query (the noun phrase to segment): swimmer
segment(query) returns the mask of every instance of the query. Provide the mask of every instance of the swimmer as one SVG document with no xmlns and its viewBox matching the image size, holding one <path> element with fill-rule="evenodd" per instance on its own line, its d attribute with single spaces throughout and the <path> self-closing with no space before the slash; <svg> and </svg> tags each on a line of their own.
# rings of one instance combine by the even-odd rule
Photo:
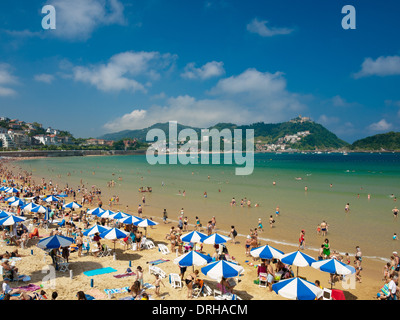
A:
<svg viewBox="0 0 400 320">
<path fill-rule="evenodd" d="M 320 223 L 321 231 L 322 236 L 326 236 L 328 229 L 328 224 L 324 221 L 322 221 L 321 225 Z"/>
<path fill-rule="evenodd" d="M 347 203 L 344 210 L 346 211 L 344 212 L 346 212 L 350 211 L 349 207 L 349 203 Z"/>
<path fill-rule="evenodd" d="M 392 238 L 394 239 L 392 240 L 398 240 L 397 234 L 395 232 Z"/>
<path fill-rule="evenodd" d="M 396 206 L 393 210 L 392 208 L 392 211 L 395 219 L 396 218 L 397 218 L 399 211 Z"/>
<path fill-rule="evenodd" d="M 260 217 L 258 220 L 258 228 L 262 231 L 264 231 L 261 219 Z"/>
<path fill-rule="evenodd" d="M 276 208 L 276 213 L 275 211 L 276 217 L 280 214 L 280 210 L 278 205 Z"/>
</svg>

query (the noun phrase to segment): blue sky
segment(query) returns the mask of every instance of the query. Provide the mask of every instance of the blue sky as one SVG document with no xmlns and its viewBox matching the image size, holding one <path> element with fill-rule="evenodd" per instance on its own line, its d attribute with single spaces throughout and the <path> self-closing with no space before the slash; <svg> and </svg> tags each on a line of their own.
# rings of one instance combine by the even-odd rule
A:
<svg viewBox="0 0 400 320">
<path fill-rule="evenodd" d="M 348 142 L 373 134 L 397 130 L 400 124 L 400 46 L 398 34 L 400 29 L 399 2 L 394 0 L 381 2 L 368 0 L 359 1 L 283 0 L 279 1 L 199 0 L 188 1 L 168 0 L 50 0 L 44 1 L 20 0 L 0 2 L 0 110 L 2 115 L 69 131 L 77 137 L 96 137 L 108 132 L 142 128 L 157 122 L 173 120 L 192 126 L 205 127 L 221 122 L 247 124 L 259 121 L 270 123 L 286 121 L 300 114 L 322 124 Z M 56 8 L 56 30 L 42 29 L 42 6 L 50 4 Z M 356 30 L 342 29 L 342 7 L 351 4 L 356 8 Z"/>
</svg>

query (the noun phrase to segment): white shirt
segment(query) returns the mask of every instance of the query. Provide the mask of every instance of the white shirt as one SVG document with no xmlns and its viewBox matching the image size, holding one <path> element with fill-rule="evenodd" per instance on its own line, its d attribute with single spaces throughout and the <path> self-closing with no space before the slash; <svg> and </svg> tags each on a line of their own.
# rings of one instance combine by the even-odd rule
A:
<svg viewBox="0 0 400 320">
<path fill-rule="evenodd" d="M 3 282 L 2 289 L 4 294 L 10 293 L 12 291 L 9 285 L 7 284 L 9 283 Z"/>
<path fill-rule="evenodd" d="M 391 292 L 394 296 L 396 293 L 396 283 L 392 280 L 391 280 L 388 285 L 390 293 Z"/>
</svg>

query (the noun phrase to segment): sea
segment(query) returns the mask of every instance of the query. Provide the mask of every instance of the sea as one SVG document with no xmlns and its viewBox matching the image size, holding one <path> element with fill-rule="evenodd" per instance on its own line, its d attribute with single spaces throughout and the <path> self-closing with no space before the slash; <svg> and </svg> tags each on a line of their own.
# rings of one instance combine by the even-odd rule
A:
<svg viewBox="0 0 400 320">
<path fill-rule="evenodd" d="M 317 226 L 324 220 L 329 226 L 327 237 L 333 250 L 354 255 L 356 246 L 360 246 L 364 257 L 387 261 L 393 250 L 400 251 L 399 241 L 393 240 L 394 233 L 400 234 L 400 221 L 393 216 L 392 209 L 398 205 L 397 200 L 400 196 L 400 153 L 255 153 L 254 158 L 254 169 L 251 175 L 235 175 L 236 164 L 198 164 L 149 164 L 145 155 L 98 156 L 45 158 L 18 161 L 17 166 L 33 174 L 39 183 L 41 178 L 63 187 L 67 185 L 74 188 L 82 184 L 87 188 L 97 187 L 101 189 L 104 207 L 108 207 L 108 200 L 115 195 L 119 197 L 119 204 L 114 203 L 112 210 L 135 213 L 144 195 L 143 215 L 151 216 L 161 223 L 163 210 L 167 209 L 169 221 L 177 222 L 182 208 L 193 226 L 197 215 L 204 227 L 214 215 L 219 233 L 227 234 L 234 225 L 239 235 L 246 236 L 257 226 L 260 218 L 264 229 L 258 233 L 263 244 L 267 243 L 279 249 L 279 245 L 288 245 L 297 250 L 300 231 L 304 228 L 307 248 L 315 251 L 315 256 L 325 237 L 317 234 Z M 140 193 L 139 187 L 152 187 L 152 192 Z M 250 200 L 250 205 L 240 206 L 241 199 Z M 270 229 L 269 219 L 272 214 L 275 222 Z M 350 211 L 345 211 L 345 205 L 349 204 Z M 275 216 L 276 207 L 279 207 L 279 215 Z M 237 205 L 230 205 L 234 197 Z M 109 185 L 114 180 L 114 186 Z"/>
</svg>

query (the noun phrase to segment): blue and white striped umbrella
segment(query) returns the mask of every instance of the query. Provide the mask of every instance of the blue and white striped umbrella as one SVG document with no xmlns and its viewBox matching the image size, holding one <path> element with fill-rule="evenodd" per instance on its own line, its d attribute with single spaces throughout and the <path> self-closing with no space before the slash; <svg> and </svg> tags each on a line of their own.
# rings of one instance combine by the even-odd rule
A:
<svg viewBox="0 0 400 320">
<path fill-rule="evenodd" d="M 106 211 L 105 210 L 99 207 L 92 209 L 87 211 L 87 214 L 89 214 L 97 216 L 102 213 Z"/>
<path fill-rule="evenodd" d="M 139 227 L 145 227 L 157 225 L 158 223 L 148 219 L 143 219 L 143 220 L 135 222 L 134 225 L 138 226 Z"/>
<path fill-rule="evenodd" d="M 281 259 L 280 259 L 282 263 L 291 265 L 299 267 L 304 267 L 309 266 L 314 262 L 316 262 L 316 260 L 310 256 L 300 251 L 295 251 L 295 252 L 284 254 Z"/>
<path fill-rule="evenodd" d="M 344 275 L 348 275 L 356 272 L 356 269 L 353 267 L 337 260 L 338 259 L 327 259 L 325 260 L 317 261 L 312 263 L 311 266 L 316 269 L 333 274 Z"/>
<path fill-rule="evenodd" d="M 38 205 L 33 202 L 29 202 L 31 203 L 26 204 L 22 209 L 27 212 L 32 212 L 30 211 L 38 206 Z"/>
<path fill-rule="evenodd" d="M 124 238 L 130 233 L 128 233 L 117 228 L 112 228 L 108 230 L 107 230 L 100 234 L 100 237 L 106 239 L 112 240 Z"/>
<path fill-rule="evenodd" d="M 81 205 L 75 202 L 70 202 L 70 203 L 63 205 L 63 208 L 77 209 L 82 207 Z"/>
<path fill-rule="evenodd" d="M 49 196 L 43 199 L 42 200 L 46 202 L 56 202 L 60 201 L 58 198 L 52 195 Z"/>
<path fill-rule="evenodd" d="M 2 191 L 6 191 L 8 188 L 9 187 L 1 186 L 0 189 L 0 193 Z"/>
<path fill-rule="evenodd" d="M 221 260 L 219 261 L 210 263 L 201 269 L 202 273 L 214 280 L 218 280 L 218 281 L 222 279 L 222 277 L 227 278 L 235 277 L 244 272 L 244 268 L 241 266 L 237 264 L 225 260 Z"/>
<path fill-rule="evenodd" d="M 21 200 L 21 199 L 15 196 L 10 197 L 6 198 L 5 197 L 5 201 L 9 203 L 19 200 Z"/>
<path fill-rule="evenodd" d="M 221 235 L 217 233 L 215 233 L 205 238 L 202 242 L 205 244 L 220 244 L 225 243 L 230 240 L 232 239 L 226 236 Z"/>
<path fill-rule="evenodd" d="M 262 259 L 274 259 L 272 258 L 278 259 L 280 260 L 284 254 L 283 252 L 268 245 L 265 245 L 260 247 L 251 249 L 250 254 L 254 257 L 258 257 Z"/>
<path fill-rule="evenodd" d="M 97 233 L 101 234 L 102 233 L 110 229 L 110 228 L 99 225 L 96 224 L 96 225 L 84 231 L 83 234 L 85 236 L 91 236 L 96 234 Z"/>
<path fill-rule="evenodd" d="M 120 220 L 124 218 L 126 218 L 130 216 L 130 215 L 127 214 L 122 212 L 118 212 L 114 214 L 109 216 L 109 219 Z"/>
<path fill-rule="evenodd" d="M 282 280 L 272 285 L 272 290 L 283 297 L 290 299 L 297 300 L 315 300 L 315 298 L 320 298 L 323 294 L 323 290 L 315 285 L 315 284 L 300 278 L 295 277 L 290 279 Z"/>
<path fill-rule="evenodd" d="M 74 241 L 73 238 L 61 236 L 59 235 L 53 235 L 55 236 L 48 237 L 43 239 L 39 241 L 37 245 L 39 248 L 46 249 L 51 249 L 70 246 Z"/>
<path fill-rule="evenodd" d="M 31 212 L 36 213 L 36 212 L 41 213 L 46 213 L 47 211 L 46 207 L 42 206 L 43 205 L 39 205 L 31 209 Z"/>
<path fill-rule="evenodd" d="M 200 266 L 205 265 L 211 262 L 212 260 L 213 259 L 209 256 L 200 253 L 196 251 L 192 250 L 192 251 L 178 257 L 179 258 L 174 259 L 174 263 L 178 264 L 178 265 L 183 267 L 192 266 Z"/>
<path fill-rule="evenodd" d="M 98 213 L 98 217 L 103 218 L 108 218 L 113 215 L 117 213 L 110 210 L 107 210 L 103 212 L 99 214 Z"/>
<path fill-rule="evenodd" d="M 7 193 L 15 193 L 19 192 L 19 190 L 15 188 L 11 187 L 9 188 L 8 188 L 4 191 Z"/>
<path fill-rule="evenodd" d="M 25 218 L 12 215 L 9 216 L 4 218 L 0 220 L 0 225 L 7 226 L 15 225 L 15 224 L 20 222 L 25 221 Z"/>
<path fill-rule="evenodd" d="M 13 214 L 3 211 L 1 211 L 0 214 L 0 219 L 3 219 L 12 215 Z"/>
<path fill-rule="evenodd" d="M 25 205 L 25 202 L 23 200 L 19 199 L 14 201 L 10 203 L 9 202 L 10 206 L 16 207 L 20 206 L 21 207 Z"/>
<path fill-rule="evenodd" d="M 190 232 L 181 236 L 181 240 L 184 242 L 193 243 L 199 243 L 203 241 L 203 240 L 207 238 L 207 236 L 206 234 L 195 231 L 191 231 L 193 232 Z"/>
<path fill-rule="evenodd" d="M 298 274 L 298 267 L 304 267 L 309 266 L 314 262 L 316 262 L 316 260 L 310 256 L 300 251 L 297 251 L 283 255 L 281 259 L 280 259 L 282 263 L 290 265 L 297 266 L 297 276 Z"/>
<path fill-rule="evenodd" d="M 144 220 L 140 218 L 135 216 L 129 216 L 120 220 L 119 221 L 120 223 L 127 224 L 134 224 L 136 222 Z"/>
</svg>

